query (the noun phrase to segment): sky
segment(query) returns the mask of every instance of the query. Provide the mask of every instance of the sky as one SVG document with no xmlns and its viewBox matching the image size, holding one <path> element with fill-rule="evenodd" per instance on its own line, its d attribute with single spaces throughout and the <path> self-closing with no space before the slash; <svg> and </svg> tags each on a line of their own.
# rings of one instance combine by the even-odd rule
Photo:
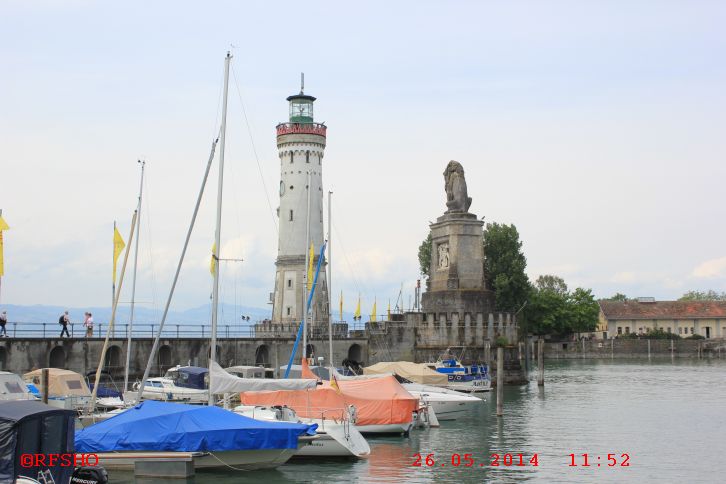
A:
<svg viewBox="0 0 726 484">
<path fill-rule="evenodd" d="M 265 308 L 274 283 L 280 162 L 276 152 L 275 125 L 288 117 L 286 97 L 299 91 L 299 73 L 305 71 L 306 93 L 316 96 L 315 118 L 329 127 L 323 170 L 324 189 L 333 191 L 333 294 L 343 291 L 347 312 L 360 293 L 365 311 L 374 301 L 409 306 L 418 272 L 417 250 L 431 223 L 446 210 L 442 171 L 450 159 L 464 164 L 472 212 L 490 222 L 513 224 L 519 229 L 530 277 L 553 273 L 604 298 L 617 292 L 672 300 L 689 290 L 726 290 L 726 135 L 726 3 L 714 1 L 617 1 L 303 2 L 30 2 L 5 0 L 0 7 L 0 207 L 11 229 L 5 233 L 5 265 L 0 304 L 43 304 L 78 307 L 110 305 L 113 222 L 127 240 L 139 190 L 140 158 L 146 161 L 136 300 L 152 308 L 164 307 L 213 139 L 219 129 L 224 55 L 232 51 L 223 206 L 222 257 L 245 259 L 223 264 L 220 297 L 230 304 Z M 172 307 L 181 310 L 209 303 L 212 281 L 208 267 L 214 232 L 217 174 L 215 161 Z M 130 299 L 128 270 L 121 301 Z"/>
</svg>

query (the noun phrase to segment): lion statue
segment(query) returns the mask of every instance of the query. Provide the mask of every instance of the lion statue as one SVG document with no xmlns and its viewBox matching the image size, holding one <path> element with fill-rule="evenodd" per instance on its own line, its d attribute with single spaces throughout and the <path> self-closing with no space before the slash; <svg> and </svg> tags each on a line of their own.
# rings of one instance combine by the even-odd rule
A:
<svg viewBox="0 0 726 484">
<path fill-rule="evenodd" d="M 451 160 L 448 164 L 443 174 L 445 179 L 445 189 L 447 197 L 446 204 L 449 212 L 467 212 L 471 204 L 472 200 L 468 195 L 463 166 L 459 162 Z"/>
</svg>

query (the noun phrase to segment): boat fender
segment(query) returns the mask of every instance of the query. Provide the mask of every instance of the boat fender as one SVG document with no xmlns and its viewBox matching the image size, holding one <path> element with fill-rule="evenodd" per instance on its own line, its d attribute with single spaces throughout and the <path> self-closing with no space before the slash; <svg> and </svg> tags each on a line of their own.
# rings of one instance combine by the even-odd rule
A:
<svg viewBox="0 0 726 484">
<path fill-rule="evenodd" d="M 107 471 L 103 467 L 97 466 L 83 466 L 75 469 L 69 482 L 71 484 L 109 484 Z"/>
</svg>

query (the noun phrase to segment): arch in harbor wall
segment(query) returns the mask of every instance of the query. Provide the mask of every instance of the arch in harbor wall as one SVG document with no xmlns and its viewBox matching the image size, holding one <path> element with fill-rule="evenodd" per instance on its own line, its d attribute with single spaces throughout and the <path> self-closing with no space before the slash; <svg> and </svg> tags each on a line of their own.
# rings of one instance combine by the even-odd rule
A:
<svg viewBox="0 0 726 484">
<path fill-rule="evenodd" d="M 270 360 L 270 356 L 269 347 L 263 344 L 257 347 L 255 351 L 255 366 L 262 366 L 269 367 L 271 363 Z"/>
<path fill-rule="evenodd" d="M 0 370 L 5 370 L 7 365 L 7 352 L 5 348 L 4 347 L 0 347 Z"/>
<path fill-rule="evenodd" d="M 66 355 L 64 350 L 62 346 L 56 346 L 50 351 L 49 356 L 49 360 L 48 367 L 53 368 L 66 369 Z"/>
<path fill-rule="evenodd" d="M 108 348 L 106 353 L 105 362 L 105 366 L 108 370 L 112 370 L 122 366 L 121 359 L 121 349 L 118 345 L 113 345 Z"/>
<path fill-rule="evenodd" d="M 349 347 L 347 355 L 347 360 L 352 360 L 358 362 L 362 362 L 362 347 L 358 344 L 354 344 Z"/>
<path fill-rule="evenodd" d="M 306 355 L 308 358 L 312 358 L 316 356 L 316 350 L 314 345 L 310 343 L 306 345 Z"/>
<path fill-rule="evenodd" d="M 172 353 L 170 345 L 162 345 L 159 350 L 158 357 L 158 363 L 162 374 L 166 372 L 166 370 L 172 367 Z"/>
</svg>

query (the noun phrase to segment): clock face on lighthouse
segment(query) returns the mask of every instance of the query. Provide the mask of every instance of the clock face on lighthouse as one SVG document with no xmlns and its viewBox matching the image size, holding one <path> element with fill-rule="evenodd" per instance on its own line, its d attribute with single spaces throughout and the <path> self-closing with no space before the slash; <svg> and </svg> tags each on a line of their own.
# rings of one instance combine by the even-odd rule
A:
<svg viewBox="0 0 726 484">
<path fill-rule="evenodd" d="M 280 181 L 279 192 L 280 196 L 283 196 L 284 192 L 285 192 L 285 188 L 284 183 L 283 181 Z"/>
</svg>

